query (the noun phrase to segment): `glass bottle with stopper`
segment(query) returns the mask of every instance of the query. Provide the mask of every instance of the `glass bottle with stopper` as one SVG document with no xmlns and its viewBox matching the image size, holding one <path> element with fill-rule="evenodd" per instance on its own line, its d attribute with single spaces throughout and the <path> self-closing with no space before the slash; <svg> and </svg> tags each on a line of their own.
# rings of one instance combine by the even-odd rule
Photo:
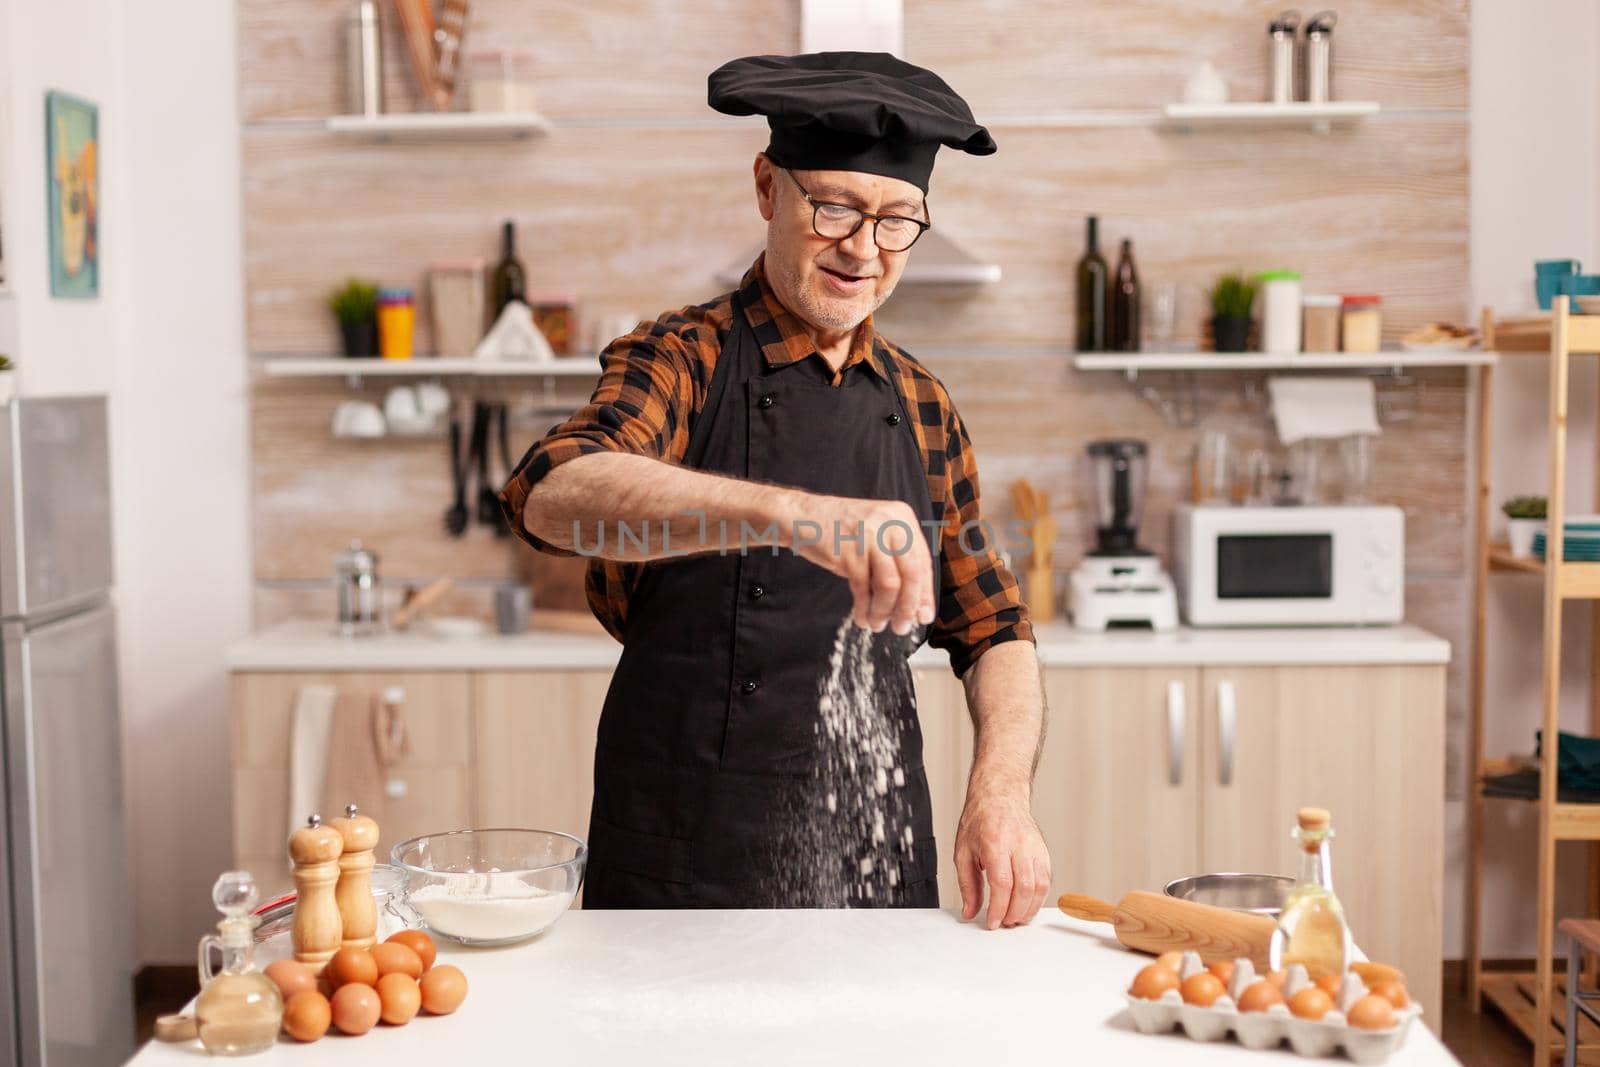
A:
<svg viewBox="0 0 1600 1067">
<path fill-rule="evenodd" d="M 212 899 L 223 915 L 218 934 L 205 936 L 199 943 L 198 973 L 202 988 L 196 1003 L 196 1020 L 199 1039 L 208 1052 L 215 1055 L 245 1055 L 265 1050 L 277 1041 L 284 1004 L 278 986 L 256 968 L 253 955 L 253 932 L 258 919 L 252 914 L 258 895 L 251 875 L 244 871 L 229 871 L 220 876 L 213 888 Z M 212 948 L 220 949 L 222 962 L 220 970 L 212 970 Z"/>
<path fill-rule="evenodd" d="M 1297 882 L 1287 897 L 1270 942 L 1269 963 L 1273 970 L 1282 970 L 1298 962 L 1305 967 L 1310 978 L 1343 977 L 1352 957 L 1352 943 L 1343 908 L 1334 892 L 1328 841 L 1333 835 L 1330 812 L 1320 808 L 1304 808 L 1299 810 L 1294 834 L 1301 850 L 1301 871 Z"/>
</svg>

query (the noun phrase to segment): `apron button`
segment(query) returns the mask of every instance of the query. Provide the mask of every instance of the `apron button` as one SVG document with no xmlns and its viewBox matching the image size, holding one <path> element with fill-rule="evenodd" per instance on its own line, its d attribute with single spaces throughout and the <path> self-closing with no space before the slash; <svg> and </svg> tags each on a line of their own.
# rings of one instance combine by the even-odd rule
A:
<svg viewBox="0 0 1600 1067">
<path fill-rule="evenodd" d="M 760 683 L 755 680 L 746 680 L 741 687 L 744 693 L 749 694 L 755 692 Z"/>
<path fill-rule="evenodd" d="M 775 400 L 774 395 L 769 393 L 761 396 L 758 402 L 760 408 L 765 409 L 769 409 L 774 406 Z"/>
<path fill-rule="evenodd" d="M 755 599 L 759 599 L 765 595 L 766 591 L 764 586 L 757 584 L 751 590 L 751 596 Z"/>
<path fill-rule="evenodd" d="M 901 415 L 898 413 L 892 413 L 885 417 L 886 423 L 892 427 L 897 426 L 901 423 L 902 419 Z"/>
</svg>

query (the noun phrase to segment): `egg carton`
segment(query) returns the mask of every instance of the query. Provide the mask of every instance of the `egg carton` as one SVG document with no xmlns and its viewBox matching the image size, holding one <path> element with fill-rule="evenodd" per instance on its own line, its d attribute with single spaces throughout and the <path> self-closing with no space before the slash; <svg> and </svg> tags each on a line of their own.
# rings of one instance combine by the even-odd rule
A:
<svg viewBox="0 0 1600 1067">
<path fill-rule="evenodd" d="M 1163 1034 L 1179 1027 L 1192 1040 L 1207 1042 L 1224 1040 L 1231 1034 L 1248 1049 L 1276 1049 L 1286 1040 L 1297 1054 L 1309 1057 L 1331 1057 L 1342 1051 L 1355 1063 L 1365 1065 L 1382 1064 L 1404 1042 L 1407 1032 L 1423 1009 L 1414 1001 L 1396 1011 L 1397 1023 L 1387 1029 L 1373 1030 L 1350 1026 L 1345 1014 L 1369 990 L 1354 971 L 1345 976 L 1333 1009 L 1318 1021 L 1294 1017 L 1283 1002 L 1261 1012 L 1240 1012 L 1236 1005 L 1244 990 L 1260 978 L 1250 960 L 1238 959 L 1226 993 L 1209 1006 L 1184 1003 L 1176 989 L 1167 990 L 1158 1000 L 1147 1000 L 1124 994 L 1135 1027 L 1144 1034 Z M 1296 963 L 1286 973 L 1283 991 L 1285 1002 L 1311 983 L 1304 967 Z M 1183 980 L 1205 968 L 1197 953 L 1187 952 L 1179 974 Z"/>
</svg>

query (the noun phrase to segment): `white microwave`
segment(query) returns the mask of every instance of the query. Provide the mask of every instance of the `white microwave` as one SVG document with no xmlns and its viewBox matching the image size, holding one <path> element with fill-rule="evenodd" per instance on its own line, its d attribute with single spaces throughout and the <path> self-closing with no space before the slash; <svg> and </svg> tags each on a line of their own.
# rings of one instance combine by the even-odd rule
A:
<svg viewBox="0 0 1600 1067">
<path fill-rule="evenodd" d="M 1245 507 L 1181 505 L 1174 514 L 1172 556 L 1183 620 L 1194 626 L 1312 625 L 1363 625 L 1399 623 L 1404 613 L 1404 516 L 1400 508 L 1371 506 L 1290 507 Z"/>
</svg>

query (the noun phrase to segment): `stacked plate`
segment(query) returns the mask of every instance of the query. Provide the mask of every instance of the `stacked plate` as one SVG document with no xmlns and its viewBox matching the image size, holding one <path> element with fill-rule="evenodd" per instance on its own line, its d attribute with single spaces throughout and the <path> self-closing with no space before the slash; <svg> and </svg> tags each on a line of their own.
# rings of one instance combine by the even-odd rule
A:
<svg viewBox="0 0 1600 1067">
<path fill-rule="evenodd" d="M 1600 518 L 1586 517 L 1567 521 L 1564 525 L 1563 557 L 1566 562 L 1600 562 Z M 1546 558 L 1546 535 L 1542 531 L 1535 534 L 1532 549 L 1534 556 L 1540 559 Z"/>
</svg>

